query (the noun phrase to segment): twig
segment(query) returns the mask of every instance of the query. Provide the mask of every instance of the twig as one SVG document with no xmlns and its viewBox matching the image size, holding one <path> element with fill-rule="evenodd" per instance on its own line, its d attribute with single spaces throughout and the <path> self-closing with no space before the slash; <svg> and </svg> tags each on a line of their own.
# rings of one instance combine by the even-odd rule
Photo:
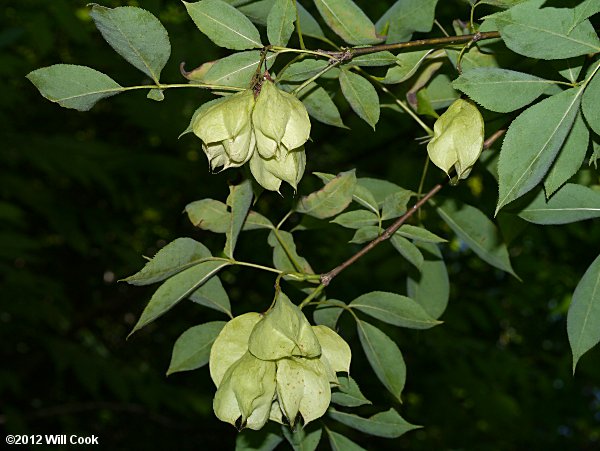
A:
<svg viewBox="0 0 600 451">
<path fill-rule="evenodd" d="M 440 190 L 447 182 L 437 184 L 407 211 L 404 215 L 397 219 L 394 223 L 384 230 L 382 234 L 373 240 L 347 260 L 330 271 L 321 275 L 320 280 L 323 287 L 328 286 L 332 279 L 367 253 L 372 249 L 382 242 L 389 239 L 404 223 Z M 506 132 L 503 128 L 494 133 L 484 141 L 483 148 L 487 150 L 499 138 Z"/>
<path fill-rule="evenodd" d="M 407 49 L 444 45 L 457 44 L 469 42 L 474 43 L 483 40 L 500 38 L 499 32 L 480 32 L 474 34 L 425 39 L 393 44 L 382 44 L 373 46 L 345 49 L 341 51 L 329 51 L 319 50 L 319 53 L 331 56 L 337 60 L 344 62 L 357 56 L 384 51 Z"/>
<path fill-rule="evenodd" d="M 408 211 L 404 215 L 399 218 L 379 236 L 347 260 L 329 272 L 321 275 L 321 284 L 324 286 L 328 286 L 332 279 L 363 256 L 380 243 L 388 239 L 399 229 L 401 225 L 417 211 L 444 186 L 441 183 L 436 185 Z"/>
</svg>

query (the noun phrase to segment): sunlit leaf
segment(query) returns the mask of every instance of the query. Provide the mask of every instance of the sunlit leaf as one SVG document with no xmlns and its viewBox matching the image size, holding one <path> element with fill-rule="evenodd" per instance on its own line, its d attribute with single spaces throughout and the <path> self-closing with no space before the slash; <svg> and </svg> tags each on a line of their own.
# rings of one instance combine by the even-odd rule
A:
<svg viewBox="0 0 600 451">
<path fill-rule="evenodd" d="M 580 112 L 579 113 L 558 155 L 544 180 L 544 186 L 547 198 L 553 194 L 577 172 L 583 163 L 588 149 L 589 139 L 590 134 Z"/>
<path fill-rule="evenodd" d="M 355 45 L 376 43 L 383 41 L 376 34 L 374 25 L 371 21 L 354 1 L 350 0 L 315 0 L 314 2 L 324 20 L 334 32 L 340 36 L 345 42 Z"/>
<path fill-rule="evenodd" d="M 550 168 L 564 141 L 569 133 L 578 111 L 582 92 L 581 88 L 571 88 L 538 103 L 521 113 L 511 124 L 504 139 L 498 163 L 499 187 L 499 198 L 496 213 L 505 205 L 526 193 L 538 184 Z"/>
<path fill-rule="evenodd" d="M 107 75 L 85 66 L 62 64 L 57 64 L 52 66 L 38 69 L 29 73 L 27 77 L 36 87 L 45 98 L 64 107 L 88 112 L 99 100 L 121 93 L 125 89 Z"/>
<path fill-rule="evenodd" d="M 575 222 L 593 218 L 600 217 L 600 192 L 584 186 L 576 184 L 567 184 L 555 192 L 547 201 L 543 190 L 540 190 L 531 202 L 519 211 L 518 215 L 525 220 L 533 223 L 546 225 L 553 224 L 563 224 Z"/>
<path fill-rule="evenodd" d="M 127 7 L 107 8 L 93 3 L 90 15 L 104 38 L 111 46 L 117 52 L 131 64 L 149 76 L 158 85 L 161 72 L 170 57 L 171 49 L 167 31 L 156 17 L 146 10 L 136 7 Z"/>
<path fill-rule="evenodd" d="M 224 289 L 220 280 L 217 276 L 214 276 L 192 293 L 189 297 L 189 299 L 196 303 L 224 313 L 231 317 L 232 317 L 231 307 L 228 295 Z"/>
<path fill-rule="evenodd" d="M 294 23 L 296 19 L 296 8 L 294 0 L 275 0 L 267 18 L 267 34 L 270 44 L 277 46 L 285 46 L 290 38 L 294 30 Z"/>
<path fill-rule="evenodd" d="M 249 19 L 242 13 L 232 6 L 221 0 L 202 0 L 194 3 L 183 2 L 189 15 L 200 30 L 210 38 L 213 42 L 219 46 L 235 50 L 243 50 L 262 47 L 259 32 Z"/>
<path fill-rule="evenodd" d="M 161 316 L 173 307 L 179 302 L 190 295 L 209 279 L 230 263 L 226 262 L 218 261 L 208 261 L 196 265 L 181 272 L 171 277 L 160 286 L 151 298 L 129 336 L 149 323 Z"/>
<path fill-rule="evenodd" d="M 371 83 L 366 78 L 344 69 L 341 71 L 339 79 L 341 88 L 344 96 L 356 114 L 368 123 L 374 129 L 379 119 L 380 113 L 379 98 L 375 89 Z"/>
<path fill-rule="evenodd" d="M 525 73 L 499 68 L 479 68 L 465 72 L 452 83 L 453 87 L 467 94 L 471 99 L 489 110 L 499 112 L 510 112 L 526 106 L 545 92 L 551 82 L 547 80 Z"/>
<path fill-rule="evenodd" d="M 296 211 L 321 219 L 327 218 L 336 215 L 345 209 L 351 201 L 356 183 L 355 170 L 341 173 L 319 190 L 307 196 L 303 196 L 299 201 L 296 207 Z"/>
<path fill-rule="evenodd" d="M 195 264 L 200 260 L 211 256 L 210 251 L 202 244 L 190 238 L 178 238 L 159 250 L 153 258 L 137 273 L 124 279 L 128 283 L 134 285 L 147 285 L 161 281 Z"/>
<path fill-rule="evenodd" d="M 387 29 L 387 44 L 409 41 L 414 31 L 423 32 L 430 32 L 434 22 L 437 0 L 398 0 L 384 14 L 376 23 L 377 32 L 382 33 Z"/>
<path fill-rule="evenodd" d="M 598 52 L 600 51 L 600 41 L 591 23 L 586 20 L 574 26 L 574 16 L 573 11 L 567 8 L 540 8 L 546 0 L 531 0 L 513 7 L 504 12 L 494 15 L 493 19 L 499 30 L 503 40 L 510 49 L 519 54 L 533 58 L 551 59 L 561 59 Z"/>
</svg>

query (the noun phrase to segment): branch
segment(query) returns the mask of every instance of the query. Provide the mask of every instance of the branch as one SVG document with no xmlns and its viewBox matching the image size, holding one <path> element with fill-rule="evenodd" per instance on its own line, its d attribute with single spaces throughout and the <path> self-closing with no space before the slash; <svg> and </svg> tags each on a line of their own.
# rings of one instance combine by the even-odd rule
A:
<svg viewBox="0 0 600 451">
<path fill-rule="evenodd" d="M 436 185 L 406 213 L 398 219 L 379 236 L 347 260 L 326 274 L 321 275 L 321 284 L 324 286 L 328 286 L 332 279 L 345 269 L 354 263 L 363 256 L 380 243 L 388 239 L 399 229 L 401 225 L 417 211 L 444 186 L 441 183 Z"/>
<path fill-rule="evenodd" d="M 327 51 L 319 50 L 320 53 L 331 56 L 337 60 L 344 61 L 348 61 L 357 56 L 389 50 L 414 49 L 424 47 L 440 46 L 470 42 L 473 43 L 483 40 L 500 38 L 500 33 L 495 32 L 480 32 L 473 34 L 416 40 L 402 43 L 390 44 L 383 44 L 372 46 L 346 49 L 341 51 Z"/>
<path fill-rule="evenodd" d="M 323 287 L 329 286 L 330 281 L 345 269 L 350 266 L 376 246 L 382 242 L 388 240 L 405 222 L 438 192 L 448 181 L 437 184 L 407 211 L 404 215 L 399 218 L 380 235 L 347 260 L 327 273 L 321 275 L 320 280 Z M 500 138 L 505 133 L 505 129 L 500 129 L 491 135 L 483 144 L 483 148 L 486 149 L 492 146 L 496 140 Z"/>
</svg>

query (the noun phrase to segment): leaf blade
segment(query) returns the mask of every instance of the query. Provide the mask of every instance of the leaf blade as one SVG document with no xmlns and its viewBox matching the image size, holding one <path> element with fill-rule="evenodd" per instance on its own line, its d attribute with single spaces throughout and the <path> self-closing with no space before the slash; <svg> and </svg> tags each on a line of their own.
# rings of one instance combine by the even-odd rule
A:
<svg viewBox="0 0 600 451">
<path fill-rule="evenodd" d="M 242 13 L 232 6 L 221 0 L 204 0 L 194 3 L 183 2 L 188 12 L 188 13 L 198 28 L 212 40 L 216 45 L 234 50 L 245 50 L 262 47 L 259 32 L 249 19 Z"/>
<path fill-rule="evenodd" d="M 598 256 L 586 271 L 576 288 L 567 315 L 567 329 L 569 340 L 573 355 L 573 373 L 574 373 L 578 362 L 582 355 L 596 345 L 600 340 L 600 256 Z"/>
<path fill-rule="evenodd" d="M 367 358 L 377 377 L 388 390 L 397 400 L 401 402 L 401 394 L 405 385 L 406 373 L 406 367 L 401 352 L 395 343 L 384 332 L 372 325 L 361 320 L 357 320 L 357 327 L 360 341 Z"/>
<path fill-rule="evenodd" d="M 340 74 L 339 80 L 342 91 L 345 97 L 356 114 L 364 120 L 374 129 L 380 117 L 380 108 L 378 95 L 374 87 L 368 80 L 361 76 L 347 70 L 343 69 Z"/>
<path fill-rule="evenodd" d="M 124 88 L 107 75 L 88 67 L 64 64 L 57 64 L 52 66 L 38 69 L 29 73 L 27 77 L 36 87 L 43 97 L 64 107 L 88 112 L 99 100 L 121 93 Z"/>
<path fill-rule="evenodd" d="M 204 366 L 209 360 L 212 344 L 226 323 L 223 321 L 214 321 L 195 326 L 183 332 L 174 344 L 170 365 L 167 371 L 167 376 L 176 372 L 187 371 L 193 370 Z"/>
<path fill-rule="evenodd" d="M 104 38 L 115 51 L 136 68 L 145 73 L 158 85 L 160 74 L 170 57 L 171 49 L 167 31 L 157 18 L 149 12 L 141 8 L 128 6 L 113 8 L 108 8 L 93 3 L 90 15 Z"/>
<path fill-rule="evenodd" d="M 549 169 L 567 136 L 576 117 L 581 99 L 581 88 L 571 88 L 538 103 L 524 111 L 513 121 L 508 130 L 501 149 L 498 166 L 499 184 L 499 198 L 496 210 L 496 214 L 503 206 L 525 194 L 540 182 Z"/>
</svg>

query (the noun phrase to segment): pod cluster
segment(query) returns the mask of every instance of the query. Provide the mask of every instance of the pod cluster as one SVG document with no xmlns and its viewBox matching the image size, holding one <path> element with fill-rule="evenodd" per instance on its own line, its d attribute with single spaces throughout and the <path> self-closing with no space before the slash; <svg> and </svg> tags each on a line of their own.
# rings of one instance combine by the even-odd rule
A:
<svg viewBox="0 0 600 451">
<path fill-rule="evenodd" d="M 333 330 L 324 326 L 311 326 L 299 308 L 281 293 L 273 306 L 265 315 L 253 312 L 238 316 L 227 323 L 213 344 L 209 361 L 211 377 L 217 388 L 213 404 L 214 411 L 218 418 L 241 429 L 246 427 L 257 430 L 263 427 L 269 419 L 292 426 L 300 420 L 305 424 L 320 417 L 326 412 L 331 400 L 331 386 L 338 383 L 336 372 L 348 372 L 352 353 L 347 343 Z"/>
</svg>

